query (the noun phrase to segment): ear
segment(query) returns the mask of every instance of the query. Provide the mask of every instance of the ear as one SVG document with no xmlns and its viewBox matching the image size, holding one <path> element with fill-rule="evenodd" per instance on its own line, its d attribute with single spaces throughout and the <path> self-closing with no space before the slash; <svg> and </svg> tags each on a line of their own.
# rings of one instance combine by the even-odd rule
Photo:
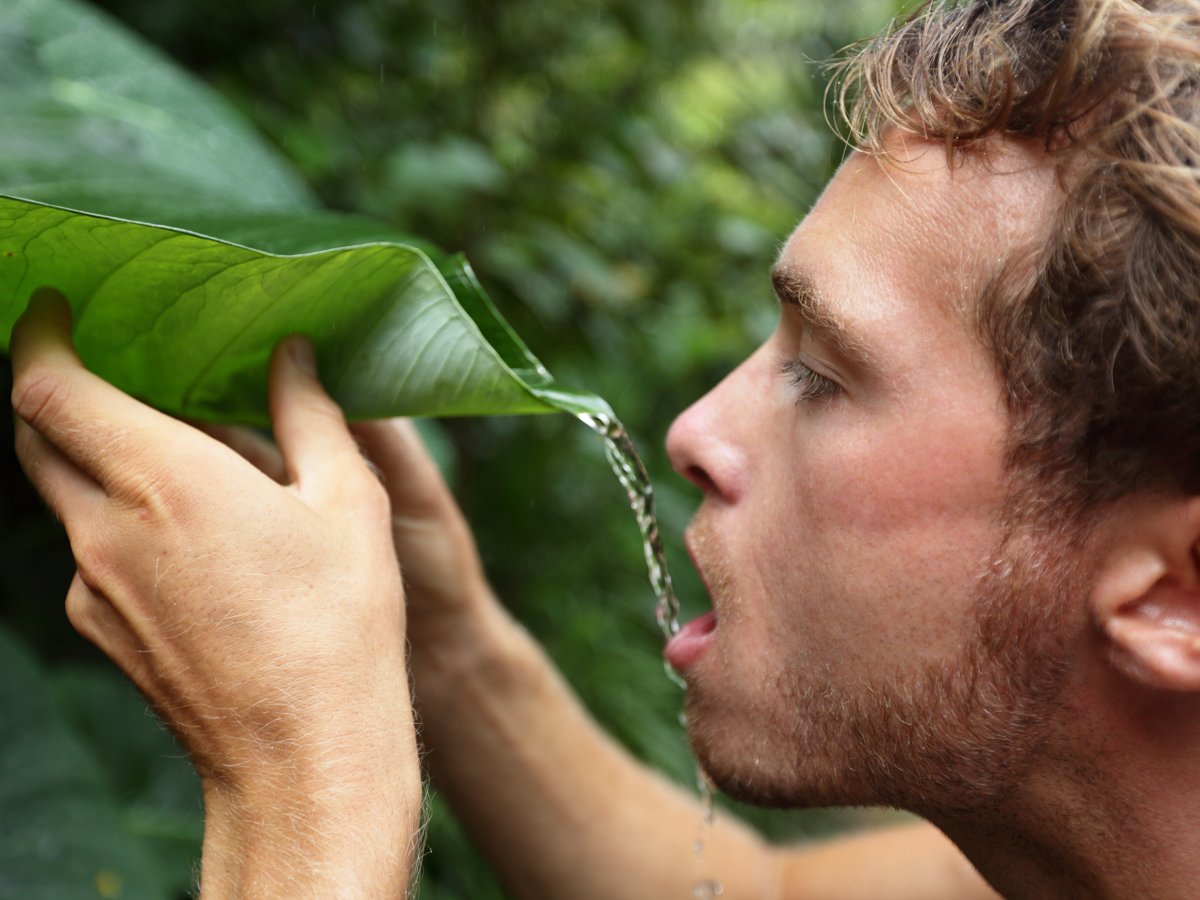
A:
<svg viewBox="0 0 1200 900">
<path fill-rule="evenodd" d="M 1200 691 L 1200 497 L 1174 498 L 1140 498 L 1108 522 L 1112 532 L 1090 599 L 1090 611 L 1107 643 L 1112 662 L 1125 677 L 1149 687 L 1179 691 Z"/>
</svg>

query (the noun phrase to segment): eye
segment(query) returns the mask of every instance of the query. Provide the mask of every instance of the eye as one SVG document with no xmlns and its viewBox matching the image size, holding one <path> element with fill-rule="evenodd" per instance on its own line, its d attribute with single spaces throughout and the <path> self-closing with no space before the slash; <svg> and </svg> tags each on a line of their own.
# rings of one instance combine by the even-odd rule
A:
<svg viewBox="0 0 1200 900">
<path fill-rule="evenodd" d="M 840 387 L 837 383 L 813 370 L 798 357 L 780 360 L 780 371 L 797 390 L 797 401 L 806 401 L 834 395 L 840 391 Z"/>
</svg>

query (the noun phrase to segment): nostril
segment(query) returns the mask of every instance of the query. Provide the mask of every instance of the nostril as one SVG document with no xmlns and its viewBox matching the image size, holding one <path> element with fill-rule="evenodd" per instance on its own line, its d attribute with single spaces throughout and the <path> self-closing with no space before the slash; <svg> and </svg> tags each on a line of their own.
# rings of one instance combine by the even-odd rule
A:
<svg viewBox="0 0 1200 900">
<path fill-rule="evenodd" d="M 691 465 L 686 468 L 683 473 L 686 478 L 706 492 L 715 492 L 716 485 L 703 468 L 697 465 Z"/>
</svg>

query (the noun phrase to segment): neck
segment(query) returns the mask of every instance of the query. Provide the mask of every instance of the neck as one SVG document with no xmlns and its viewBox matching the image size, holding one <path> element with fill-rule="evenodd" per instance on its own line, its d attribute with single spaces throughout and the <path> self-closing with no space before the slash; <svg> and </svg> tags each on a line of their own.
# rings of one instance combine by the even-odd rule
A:
<svg viewBox="0 0 1200 900">
<path fill-rule="evenodd" d="M 1007 898 L 1194 898 L 1200 881 L 1200 765 L 1200 703 L 1190 695 L 1136 690 L 1105 672 L 1104 715 L 1095 715 L 1096 704 L 1069 704 L 1062 709 L 1062 732 L 1049 741 L 1034 771 L 988 809 L 930 818 L 953 840 L 994 888 Z"/>
</svg>

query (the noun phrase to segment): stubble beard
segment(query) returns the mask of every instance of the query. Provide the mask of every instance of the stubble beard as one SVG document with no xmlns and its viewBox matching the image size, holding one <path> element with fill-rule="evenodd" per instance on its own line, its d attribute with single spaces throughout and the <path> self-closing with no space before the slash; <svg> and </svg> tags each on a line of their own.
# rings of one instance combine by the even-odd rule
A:
<svg viewBox="0 0 1200 900">
<path fill-rule="evenodd" d="M 690 738 L 698 759 L 718 787 L 733 798 L 760 805 L 791 808 L 838 805 L 883 805 L 905 809 L 933 818 L 968 815 L 1001 801 L 1032 768 L 1053 735 L 1074 648 L 1081 632 L 1077 625 L 1079 587 L 1066 541 L 1043 530 L 1013 528 L 981 570 L 963 651 L 954 657 L 885 679 L 862 682 L 848 689 L 811 670 L 784 670 L 762 693 L 737 709 L 724 708 L 718 690 L 688 691 L 687 711 Z M 721 684 L 727 672 L 717 671 L 710 683 Z"/>
</svg>

